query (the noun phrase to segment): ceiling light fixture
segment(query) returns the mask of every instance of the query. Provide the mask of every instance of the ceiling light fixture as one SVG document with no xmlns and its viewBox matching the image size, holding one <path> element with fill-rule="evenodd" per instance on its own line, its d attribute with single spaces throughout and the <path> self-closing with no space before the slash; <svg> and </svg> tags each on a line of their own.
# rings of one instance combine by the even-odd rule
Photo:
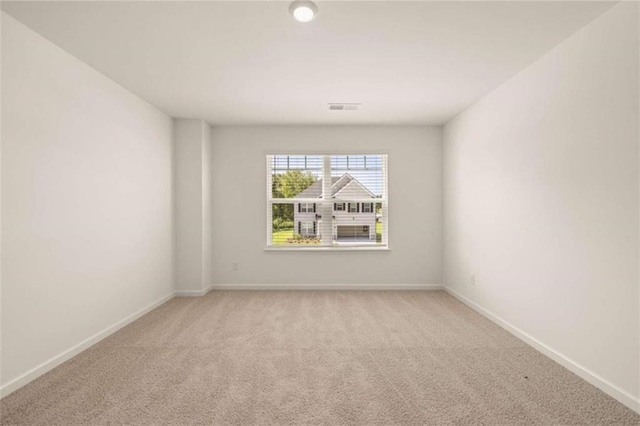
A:
<svg viewBox="0 0 640 426">
<path fill-rule="evenodd" d="M 314 20 L 318 13 L 318 9 L 316 5 L 312 1 L 308 0 L 297 0 L 290 4 L 289 11 L 294 17 L 297 21 L 305 23 Z"/>
</svg>

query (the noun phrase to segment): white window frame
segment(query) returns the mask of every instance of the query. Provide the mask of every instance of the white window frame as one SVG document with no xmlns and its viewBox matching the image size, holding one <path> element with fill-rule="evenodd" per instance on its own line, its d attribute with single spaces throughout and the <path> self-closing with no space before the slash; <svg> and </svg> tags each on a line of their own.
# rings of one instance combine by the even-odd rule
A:
<svg viewBox="0 0 640 426">
<path fill-rule="evenodd" d="M 372 213 L 371 207 L 372 209 L 372 203 L 368 203 L 364 202 L 366 203 L 362 203 L 362 207 L 361 212 L 364 213 Z M 367 206 L 367 208 L 365 211 L 365 206 Z"/>
<path fill-rule="evenodd" d="M 313 204 L 315 203 L 300 203 L 300 212 L 303 213 L 313 213 Z"/>
<path fill-rule="evenodd" d="M 311 236 L 315 235 L 313 231 L 314 227 L 314 222 L 312 221 L 301 221 L 301 235 L 304 236 Z"/>
<path fill-rule="evenodd" d="M 274 156 L 288 155 L 293 156 L 306 156 L 319 155 L 310 153 L 299 153 L 295 154 L 285 153 L 270 154 L 266 156 L 266 190 L 267 194 L 266 211 L 266 246 L 266 250 L 283 251 L 330 250 L 389 250 L 388 191 L 388 155 L 383 153 L 374 153 L 368 152 L 363 154 L 351 153 L 343 153 L 321 154 L 323 158 L 322 177 L 323 186 L 322 195 L 318 198 L 309 199 L 293 198 L 273 198 L 272 177 L 272 171 L 271 167 Z M 372 155 L 381 156 L 383 173 L 382 192 L 378 198 L 339 200 L 345 204 L 345 211 L 349 211 L 348 203 L 368 203 L 381 204 L 382 242 L 343 245 L 334 243 L 333 237 L 336 223 L 336 219 L 333 215 L 334 209 L 334 203 L 340 203 L 331 197 L 332 177 L 331 158 L 336 155 Z M 306 246 L 302 245 L 290 246 L 277 246 L 272 244 L 273 232 L 272 224 L 274 204 L 298 204 L 316 204 L 316 213 L 321 217 L 330 217 L 329 221 L 318 220 L 316 226 L 316 233 L 321 239 L 320 245 Z M 330 194 L 326 199 L 325 194 Z"/>
</svg>

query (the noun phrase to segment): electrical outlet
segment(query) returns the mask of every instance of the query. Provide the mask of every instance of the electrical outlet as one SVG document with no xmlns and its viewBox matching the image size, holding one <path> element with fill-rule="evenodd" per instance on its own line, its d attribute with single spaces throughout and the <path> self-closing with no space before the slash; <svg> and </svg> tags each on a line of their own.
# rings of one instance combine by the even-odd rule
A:
<svg viewBox="0 0 640 426">
<path fill-rule="evenodd" d="M 232 270 L 234 271 L 238 271 L 239 267 L 239 262 L 233 262 L 232 266 Z"/>
<path fill-rule="evenodd" d="M 471 286 L 475 286 L 476 284 L 476 275 L 474 274 L 473 273 L 470 277 L 470 284 Z"/>
</svg>

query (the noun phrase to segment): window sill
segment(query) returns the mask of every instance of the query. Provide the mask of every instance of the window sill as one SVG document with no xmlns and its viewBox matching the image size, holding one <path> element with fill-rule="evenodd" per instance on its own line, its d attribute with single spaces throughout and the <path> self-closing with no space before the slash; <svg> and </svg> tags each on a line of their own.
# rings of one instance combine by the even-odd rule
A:
<svg viewBox="0 0 640 426">
<path fill-rule="evenodd" d="M 348 251 L 392 251 L 388 246 L 378 246 L 374 247 L 360 246 L 319 246 L 297 247 L 281 247 L 267 246 L 263 251 L 274 252 L 307 252 Z"/>
</svg>

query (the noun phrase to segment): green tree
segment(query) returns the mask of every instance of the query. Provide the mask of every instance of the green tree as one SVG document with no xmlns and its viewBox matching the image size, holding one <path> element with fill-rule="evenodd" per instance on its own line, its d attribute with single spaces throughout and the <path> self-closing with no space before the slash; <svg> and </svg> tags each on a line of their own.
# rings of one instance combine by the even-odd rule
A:
<svg viewBox="0 0 640 426">
<path fill-rule="evenodd" d="M 288 170 L 286 173 L 278 175 L 276 191 L 284 198 L 293 198 L 317 181 L 317 178 L 309 172 L 304 173 L 299 170 Z"/>
<path fill-rule="evenodd" d="M 303 191 L 317 181 L 317 178 L 309 172 L 302 172 L 299 170 L 290 170 L 281 174 L 274 174 L 272 177 L 272 193 L 274 198 L 292 198 Z M 294 219 L 294 208 L 293 204 L 273 204 L 273 217 L 275 229 L 280 229 L 285 224 L 289 225 Z"/>
</svg>

